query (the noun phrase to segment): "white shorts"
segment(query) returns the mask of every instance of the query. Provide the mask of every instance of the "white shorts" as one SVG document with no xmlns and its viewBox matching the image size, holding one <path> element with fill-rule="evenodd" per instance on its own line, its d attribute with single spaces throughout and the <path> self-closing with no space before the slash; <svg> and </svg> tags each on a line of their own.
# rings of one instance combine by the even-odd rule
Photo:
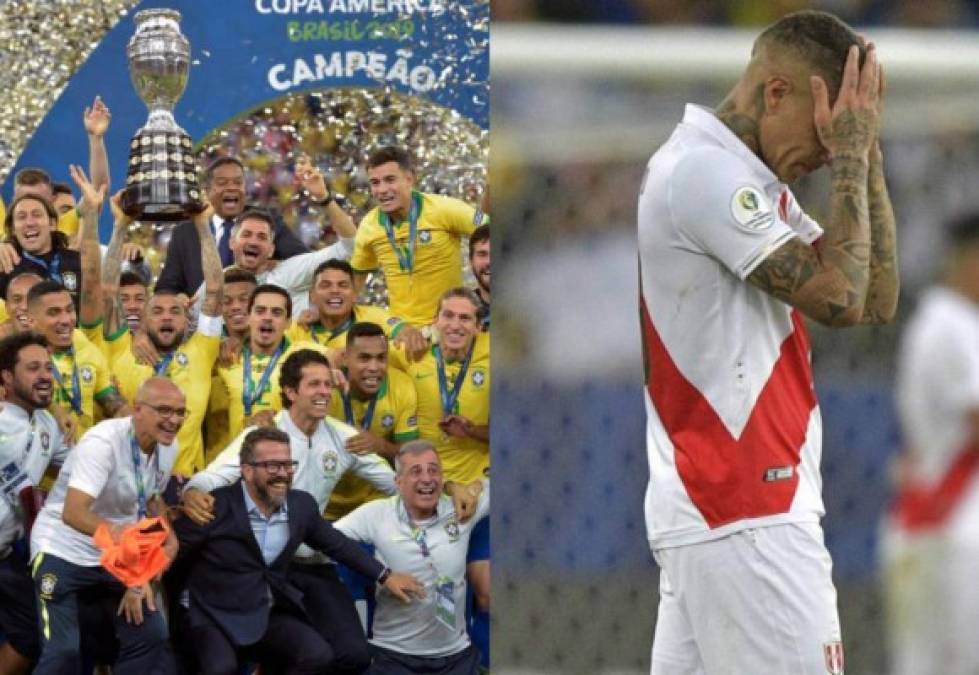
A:
<svg viewBox="0 0 979 675">
<path fill-rule="evenodd" d="M 831 559 L 825 547 L 821 527 L 816 523 L 784 524 L 745 530 L 713 541 L 653 551 L 661 570 L 659 607 L 652 654 L 651 675 L 843 675 L 843 655 L 835 589 L 831 577 Z"/>
</svg>

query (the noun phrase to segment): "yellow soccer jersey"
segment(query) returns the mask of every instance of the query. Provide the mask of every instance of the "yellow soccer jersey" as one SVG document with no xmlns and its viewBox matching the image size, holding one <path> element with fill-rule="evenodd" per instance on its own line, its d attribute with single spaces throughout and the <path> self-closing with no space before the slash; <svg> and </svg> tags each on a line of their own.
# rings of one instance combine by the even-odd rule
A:
<svg viewBox="0 0 979 675">
<path fill-rule="evenodd" d="M 411 270 L 403 269 L 398 253 L 393 249 L 382 221 L 380 209 L 375 207 L 362 219 L 356 235 L 354 252 L 350 262 L 354 270 L 368 272 L 380 268 L 385 275 L 391 312 L 413 325 L 420 326 L 430 324 L 434 319 L 438 301 L 443 292 L 463 284 L 461 238 L 469 236 L 477 225 L 489 221 L 482 212 L 457 199 L 436 195 L 413 192 L 412 198 L 418 212 L 416 240 Z M 410 223 L 405 220 L 393 227 L 395 243 L 406 255 L 410 255 Z"/>
<path fill-rule="evenodd" d="M 188 412 L 177 435 L 178 453 L 172 470 L 175 475 L 189 477 L 206 466 L 202 428 L 209 401 L 212 369 L 217 358 L 221 341 L 221 337 L 195 332 L 189 339 L 175 350 L 163 373 L 184 393 Z M 131 406 L 134 402 L 138 388 L 155 373 L 154 367 L 138 363 L 131 351 L 127 350 L 113 362 L 112 371 L 121 389 L 121 393 Z"/>
<path fill-rule="evenodd" d="M 434 346 L 421 361 L 409 364 L 408 373 L 413 380 L 417 394 L 420 437 L 434 443 L 438 449 L 445 479 L 464 483 L 484 478 L 484 469 L 489 466 L 489 445 L 470 438 L 456 438 L 444 434 L 438 425 L 443 415 L 435 348 Z M 489 424 L 490 410 L 490 333 L 482 333 L 477 336 L 471 359 L 452 412 L 465 417 L 477 425 Z M 463 362 L 446 362 L 446 386 L 451 393 Z"/>
<path fill-rule="evenodd" d="M 387 375 L 378 392 L 368 431 L 391 442 L 402 442 L 419 438 L 417 418 L 417 396 L 411 378 L 400 371 L 389 369 Z M 328 519 L 335 520 L 345 515 L 364 502 L 387 496 L 353 473 L 348 472 L 341 479 L 332 494 L 326 513 Z M 331 402 L 329 415 L 359 429 L 363 429 L 363 423 L 369 403 L 350 398 L 354 420 L 347 418 L 343 398 L 339 391 L 335 391 Z"/>
<path fill-rule="evenodd" d="M 326 350 L 312 342 L 291 343 L 288 338 L 284 338 L 283 353 L 272 363 L 274 355 L 251 354 L 250 367 L 250 386 L 251 396 L 250 413 L 246 409 L 244 397 L 246 359 L 243 352 L 230 367 L 218 366 L 216 371 L 222 382 L 227 393 L 228 438 L 233 439 L 243 430 L 245 417 L 267 410 L 279 411 L 282 407 L 279 380 L 279 371 L 282 363 L 295 351 L 306 348 L 322 352 Z M 263 376 L 271 364 L 272 370 L 267 378 Z M 260 388 L 263 378 L 266 382 Z M 209 451 L 217 448 L 208 447 Z"/>
<path fill-rule="evenodd" d="M 206 463 L 210 464 L 224 449 L 233 439 L 229 431 L 228 419 L 229 395 L 224 381 L 218 373 L 218 368 L 216 365 L 211 372 L 210 396 L 207 407 L 205 433 Z"/>
<path fill-rule="evenodd" d="M 132 336 L 128 329 L 128 325 L 124 323 L 113 336 L 104 336 L 104 325 L 101 321 L 91 326 L 80 325 L 80 330 L 91 343 L 102 352 L 110 366 L 110 370 L 114 370 L 114 362 L 125 353 L 131 353 L 132 341 Z"/>
<path fill-rule="evenodd" d="M 6 322 L 10 317 L 6 309 L 6 304 L 4 300 L 0 299 L 0 323 Z"/>
<path fill-rule="evenodd" d="M 393 316 L 389 311 L 381 307 L 366 305 L 354 305 L 353 310 L 354 315 L 353 320 L 346 324 L 339 326 L 337 330 L 331 331 L 322 327 L 317 324 L 308 329 L 294 322 L 287 331 L 286 336 L 293 342 L 310 341 L 330 349 L 344 350 L 346 344 L 347 333 L 354 322 L 369 322 L 379 325 L 383 330 L 389 341 L 396 337 L 402 328 L 408 324 L 399 317 Z M 403 352 L 389 343 L 389 364 L 403 371 L 407 370 L 407 360 Z"/>
<path fill-rule="evenodd" d="M 52 362 L 55 368 L 55 380 L 52 401 L 61 405 L 71 412 L 78 426 L 79 437 L 87 431 L 95 422 L 95 400 L 105 395 L 114 389 L 111 383 L 108 364 L 102 352 L 88 340 L 80 330 L 74 330 L 72 351 L 52 352 Z"/>
</svg>

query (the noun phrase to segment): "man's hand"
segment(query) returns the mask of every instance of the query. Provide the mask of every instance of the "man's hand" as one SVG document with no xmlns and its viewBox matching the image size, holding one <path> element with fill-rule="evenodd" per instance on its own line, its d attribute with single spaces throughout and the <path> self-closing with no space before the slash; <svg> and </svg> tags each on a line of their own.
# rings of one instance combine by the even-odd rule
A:
<svg viewBox="0 0 979 675">
<path fill-rule="evenodd" d="M 115 228 L 127 227 L 134 222 L 133 218 L 128 215 L 122 210 L 121 201 L 124 190 L 120 190 L 112 195 L 109 202 Z"/>
<path fill-rule="evenodd" d="M 144 257 L 144 251 L 143 247 L 136 243 L 130 242 L 122 244 L 121 251 L 121 259 L 132 262 L 136 262 Z"/>
<path fill-rule="evenodd" d="M 152 589 L 148 582 L 143 585 L 127 589 L 123 596 L 116 615 L 124 615 L 127 622 L 136 625 L 141 625 L 143 622 L 143 607 L 144 601 L 149 611 L 156 611 L 155 602 Z"/>
<path fill-rule="evenodd" d="M 72 446 L 77 442 L 78 427 L 77 422 L 69 410 L 63 406 L 58 404 L 53 404 L 49 407 L 49 411 L 55 419 L 65 441 L 66 445 Z"/>
<path fill-rule="evenodd" d="M 467 418 L 460 415 L 446 415 L 438 424 L 439 428 L 445 433 L 453 437 L 462 438 L 469 438 L 475 425 Z"/>
<path fill-rule="evenodd" d="M 855 44 L 851 47 L 845 64 L 839 93 L 831 110 L 829 103 L 829 93 L 823 78 L 811 75 L 810 82 L 814 103 L 814 120 L 819 140 L 829 153 L 831 159 L 841 155 L 867 159 L 868 150 L 879 133 L 879 119 L 880 75 L 875 46 L 869 43 L 863 68 L 859 68 L 859 49 Z"/>
<path fill-rule="evenodd" d="M 257 426 L 267 428 L 271 428 L 275 427 L 275 418 L 276 411 L 272 410 L 263 410 L 245 418 L 244 422 L 244 426 Z"/>
<path fill-rule="evenodd" d="M 155 367 L 162 357 L 153 342 L 145 332 L 140 333 L 132 336 L 132 344 L 131 349 L 138 363 L 149 365 Z"/>
<path fill-rule="evenodd" d="M 103 185 L 96 189 L 88 179 L 83 169 L 76 165 L 69 165 L 69 172 L 72 179 L 79 188 L 81 195 L 82 208 L 94 212 L 100 208 L 105 197 L 107 186 Z"/>
<path fill-rule="evenodd" d="M 231 367 L 242 353 L 242 343 L 240 339 L 232 336 L 228 336 L 222 340 L 217 361 L 218 365 L 222 367 Z"/>
<path fill-rule="evenodd" d="M 195 214 L 193 214 L 192 219 L 193 224 L 199 229 L 203 226 L 208 227 L 212 216 L 215 213 L 213 205 L 209 202 L 205 196 L 202 200 L 203 210 Z"/>
<path fill-rule="evenodd" d="M 412 326 L 404 326 L 393 340 L 392 343 L 397 346 L 403 345 L 407 358 L 411 361 L 419 361 L 427 352 L 431 346 L 420 330 Z"/>
<path fill-rule="evenodd" d="M 182 511 L 195 523 L 202 526 L 210 522 L 214 517 L 213 507 L 214 503 L 214 499 L 212 495 L 195 488 L 190 488 L 183 491 L 182 500 Z"/>
<path fill-rule="evenodd" d="M 378 436 L 368 431 L 361 431 L 361 432 L 347 439 L 345 443 L 345 448 L 353 454 L 360 455 L 371 453 L 383 454 L 386 447 L 384 440 Z"/>
<path fill-rule="evenodd" d="M 314 307 L 308 307 L 301 312 L 295 319 L 296 324 L 305 329 L 309 329 L 311 326 L 319 321 L 319 315 L 318 310 Z"/>
<path fill-rule="evenodd" d="M 384 588 L 404 603 L 410 603 L 413 596 L 420 599 L 425 597 L 424 586 L 412 575 L 395 572 L 391 572 L 384 584 Z"/>
<path fill-rule="evenodd" d="M 20 262 L 21 258 L 12 244 L 8 243 L 0 243 L 0 272 L 6 274 L 10 274 L 16 266 Z"/>
<path fill-rule="evenodd" d="M 447 482 L 444 487 L 444 490 L 447 495 L 451 496 L 456 514 L 460 522 L 464 522 L 468 520 L 475 514 L 478 504 L 478 500 L 483 488 L 482 481 L 475 481 L 465 485 L 453 482 Z"/>
<path fill-rule="evenodd" d="M 321 202 L 329 196 L 330 192 L 324 177 L 318 167 L 316 167 L 308 155 L 303 154 L 296 160 L 295 175 L 295 181 L 297 186 L 305 190 L 313 200 Z"/>
<path fill-rule="evenodd" d="M 88 135 L 99 138 L 103 137 L 107 130 L 111 119 L 111 115 L 107 106 L 103 102 L 99 96 L 96 96 L 91 107 L 87 107 L 84 112 L 83 119 L 85 130 Z"/>
</svg>

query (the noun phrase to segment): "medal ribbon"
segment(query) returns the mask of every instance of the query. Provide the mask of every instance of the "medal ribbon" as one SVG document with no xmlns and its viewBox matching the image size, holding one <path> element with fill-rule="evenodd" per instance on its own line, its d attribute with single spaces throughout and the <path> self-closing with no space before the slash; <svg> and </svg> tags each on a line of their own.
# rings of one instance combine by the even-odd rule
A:
<svg viewBox="0 0 979 675">
<path fill-rule="evenodd" d="M 394 233 L 394 224 L 386 213 L 379 211 L 379 221 L 384 229 L 390 245 L 397 257 L 401 271 L 411 273 L 413 269 L 417 236 L 417 223 L 421 208 L 421 194 L 413 191 L 411 197 L 411 202 L 408 215 L 409 231 L 409 240 L 407 246 L 399 246 L 396 241 Z"/>
<path fill-rule="evenodd" d="M 354 321 L 353 313 L 335 329 L 329 329 L 324 327 L 320 324 L 313 325 L 310 332 L 314 342 L 318 344 L 326 345 L 333 339 L 347 331 L 352 325 Z M 322 343 L 317 336 L 318 331 L 321 334 L 328 333 L 328 336 Z"/>
<path fill-rule="evenodd" d="M 142 451 L 137 442 L 133 433 L 131 431 L 130 435 L 132 456 L 134 467 L 134 472 L 137 495 L 137 499 L 138 519 L 140 520 L 146 517 L 147 511 L 147 502 L 144 481 L 141 466 L 141 457 Z"/>
<path fill-rule="evenodd" d="M 78 415 L 82 414 L 82 398 L 79 372 L 76 361 L 74 347 L 72 346 L 69 350 L 72 360 L 72 370 L 71 393 L 65 388 L 62 376 L 57 364 L 52 356 L 53 374 L 62 393 L 69 400 L 72 410 Z"/>
<path fill-rule="evenodd" d="M 466 376 L 472 355 L 474 344 L 470 349 L 463 361 L 450 393 L 448 386 L 444 360 L 440 347 L 437 345 L 433 348 L 437 366 L 438 381 L 440 392 L 443 412 L 446 416 L 451 414 L 459 395 Z"/>
<path fill-rule="evenodd" d="M 153 369 L 156 376 L 164 376 L 177 351 L 171 351 L 163 356 Z"/>
<path fill-rule="evenodd" d="M 377 395 L 373 396 L 370 400 L 361 423 L 358 425 L 356 421 L 353 409 L 351 396 L 347 393 L 341 392 L 341 397 L 343 402 L 346 422 L 352 426 L 360 428 L 365 431 L 369 430 L 373 417 L 377 400 Z"/>
<path fill-rule="evenodd" d="M 251 374 L 251 350 L 247 345 L 244 349 L 243 358 L 244 363 L 243 370 L 243 381 L 242 400 L 246 417 L 251 416 L 253 406 L 268 388 L 271 375 L 284 350 L 285 343 L 283 339 L 279 344 L 269 361 L 260 379 L 258 386 L 253 389 Z"/>
<path fill-rule="evenodd" d="M 61 262 L 60 253 L 55 253 L 51 259 L 50 263 L 41 258 L 22 250 L 22 257 L 27 260 L 41 267 L 45 270 L 45 276 L 52 279 L 60 284 L 64 285 L 63 279 L 60 273 L 60 264 Z"/>
</svg>

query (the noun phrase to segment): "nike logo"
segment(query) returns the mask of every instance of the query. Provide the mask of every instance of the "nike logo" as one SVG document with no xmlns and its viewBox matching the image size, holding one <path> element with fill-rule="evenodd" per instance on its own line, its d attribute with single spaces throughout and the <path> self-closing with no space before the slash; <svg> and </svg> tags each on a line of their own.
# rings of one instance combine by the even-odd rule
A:
<svg viewBox="0 0 979 675">
<path fill-rule="evenodd" d="M 432 375 L 432 373 L 416 373 L 415 378 L 418 379 L 422 379 L 428 377 Z"/>
</svg>

